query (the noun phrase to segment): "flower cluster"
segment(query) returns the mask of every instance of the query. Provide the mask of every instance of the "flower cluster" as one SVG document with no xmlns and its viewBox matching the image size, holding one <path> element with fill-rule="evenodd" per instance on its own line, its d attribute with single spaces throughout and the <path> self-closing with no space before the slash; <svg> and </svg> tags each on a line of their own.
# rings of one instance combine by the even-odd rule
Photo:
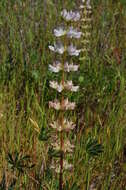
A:
<svg viewBox="0 0 126 190">
<path fill-rule="evenodd" d="M 83 57 L 80 58 L 80 60 L 85 60 L 87 52 L 89 51 L 90 40 L 91 34 L 90 30 L 91 28 L 91 17 L 92 9 L 91 5 L 90 0 L 83 0 L 82 3 L 83 1 L 83 5 L 80 6 L 80 8 L 82 16 L 81 20 L 82 24 L 81 26 L 82 28 L 82 33 L 83 39 L 81 40 L 83 47 L 82 51 L 83 53 Z"/>
<path fill-rule="evenodd" d="M 75 128 L 75 126 L 74 122 L 65 118 L 64 113 L 68 110 L 74 110 L 76 106 L 75 102 L 72 102 L 68 100 L 69 99 L 64 97 L 64 91 L 76 92 L 79 90 L 79 86 L 75 86 L 72 81 L 73 80 L 67 80 L 68 77 L 66 73 L 78 71 L 79 67 L 79 64 L 73 62 L 73 57 L 79 57 L 80 53 L 84 50 L 82 49 L 78 49 L 75 44 L 75 41 L 83 37 L 83 33 L 77 28 L 76 22 L 81 22 L 81 14 L 84 7 L 80 6 L 81 11 L 67 11 L 66 9 L 62 10 L 61 15 L 61 16 L 66 23 L 66 27 L 62 25 L 54 29 L 53 33 L 56 38 L 56 42 L 52 45 L 49 45 L 49 49 L 54 53 L 58 54 L 58 59 L 61 59 L 59 60 L 55 60 L 53 63 L 49 64 L 49 71 L 54 72 L 52 73 L 57 73 L 61 72 L 62 78 L 60 82 L 58 82 L 54 80 L 49 82 L 50 87 L 60 93 L 61 93 L 61 100 L 56 99 L 53 101 L 49 101 L 49 108 L 53 108 L 55 110 L 59 111 L 59 118 L 55 121 L 51 122 L 50 127 L 56 132 L 56 136 L 53 140 L 51 144 L 52 148 L 60 153 L 61 153 L 60 160 L 60 161 L 56 159 L 53 159 L 51 167 L 53 170 L 54 168 L 56 173 L 60 173 L 60 188 L 62 185 L 62 179 L 63 175 L 62 175 L 64 170 L 69 170 L 71 171 L 73 167 L 71 163 L 70 165 L 65 158 L 65 154 L 67 153 L 72 154 L 74 150 L 74 146 L 66 136 L 65 133 L 68 133 Z M 89 1 L 87 1 L 87 6 L 89 10 L 90 8 L 89 4 L 90 5 Z M 73 42 L 70 41 L 74 38 Z M 74 22 L 74 26 L 73 28 L 73 24 Z M 87 36 L 89 35 L 87 32 Z"/>
<path fill-rule="evenodd" d="M 76 48 L 73 44 L 71 44 L 67 47 L 63 46 L 64 45 L 60 42 L 56 43 L 55 42 L 53 46 L 51 45 L 50 44 L 49 49 L 56 53 L 58 53 L 62 55 L 66 50 L 70 56 L 79 56 L 79 55 L 81 51 L 79 48 L 79 50 L 77 49 Z"/>
<path fill-rule="evenodd" d="M 75 124 L 71 121 L 68 121 L 68 120 L 64 118 L 63 121 L 63 126 L 61 126 L 61 122 L 60 124 L 59 120 L 55 121 L 53 121 L 50 125 L 52 128 L 60 132 L 63 131 L 69 132 L 69 131 L 74 129 L 75 128 Z"/>
<path fill-rule="evenodd" d="M 65 62 L 64 65 L 58 61 L 54 62 L 51 66 L 51 64 L 49 64 L 49 70 L 52 72 L 57 73 L 63 70 L 66 72 L 77 71 L 78 71 L 79 65 L 73 64 L 74 63 L 69 64 L 68 62 Z"/>
<path fill-rule="evenodd" d="M 74 110 L 76 104 L 74 103 L 76 102 L 70 102 L 67 97 L 65 100 L 61 102 L 57 100 L 57 99 L 53 101 L 49 101 L 49 108 L 54 108 L 56 110 L 65 110 L 63 111 L 68 110 Z"/>
<path fill-rule="evenodd" d="M 78 91 L 79 87 L 80 86 L 74 86 L 72 81 L 71 80 L 69 81 L 64 82 L 64 83 L 63 85 L 61 81 L 59 85 L 57 81 L 50 81 L 50 87 L 57 90 L 58 92 L 62 92 L 64 90 L 68 90 L 74 92 Z"/>
<path fill-rule="evenodd" d="M 81 36 L 82 32 L 81 32 L 76 29 L 75 30 L 72 26 L 70 27 L 69 27 L 68 31 L 66 28 L 66 31 L 63 27 L 59 27 L 55 29 L 54 30 L 54 34 L 56 37 L 60 37 L 66 35 L 67 35 L 68 38 L 72 38 L 79 39 Z"/>
<path fill-rule="evenodd" d="M 59 161 L 55 160 L 57 161 L 53 160 L 52 163 L 51 168 L 53 171 L 54 169 L 56 173 L 60 173 L 60 165 Z M 73 165 L 68 163 L 65 159 L 64 162 L 63 169 L 65 170 L 72 171 L 73 167 Z"/>
</svg>

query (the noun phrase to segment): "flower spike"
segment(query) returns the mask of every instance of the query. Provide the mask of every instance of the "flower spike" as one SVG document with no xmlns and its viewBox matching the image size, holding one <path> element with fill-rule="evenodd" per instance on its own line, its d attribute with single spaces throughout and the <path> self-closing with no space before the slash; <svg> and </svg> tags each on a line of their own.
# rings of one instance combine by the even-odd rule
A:
<svg viewBox="0 0 126 190">
<path fill-rule="evenodd" d="M 75 21 L 75 22 L 80 20 L 80 13 L 78 12 L 69 11 L 69 12 L 65 9 L 61 12 L 61 16 L 67 21 Z"/>
<path fill-rule="evenodd" d="M 57 99 L 53 102 L 54 101 L 49 101 L 49 108 L 54 108 L 56 110 L 74 110 L 75 106 L 76 106 L 75 102 L 70 102 L 69 103 L 68 98 L 66 98 L 63 103 L 59 102 Z"/>
<path fill-rule="evenodd" d="M 62 85 L 62 81 L 59 85 L 57 81 L 50 81 L 50 87 L 57 90 L 58 92 L 62 92 L 64 90 L 68 90 L 74 92 L 78 91 L 79 87 L 80 86 L 74 86 L 72 81 L 67 81 L 63 84 Z"/>
<path fill-rule="evenodd" d="M 63 128 L 61 125 L 59 120 L 52 122 L 50 125 L 52 128 L 60 132 L 63 131 L 69 132 L 69 131 L 74 129 L 75 128 L 75 124 L 71 121 L 66 120 L 68 119 L 63 119 Z"/>
</svg>

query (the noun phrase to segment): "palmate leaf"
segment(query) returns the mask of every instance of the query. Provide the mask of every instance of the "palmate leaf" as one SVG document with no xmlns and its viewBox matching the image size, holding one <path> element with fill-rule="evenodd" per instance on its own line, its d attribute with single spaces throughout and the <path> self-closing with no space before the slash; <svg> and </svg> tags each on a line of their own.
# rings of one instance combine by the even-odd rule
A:
<svg viewBox="0 0 126 190">
<path fill-rule="evenodd" d="M 86 145 L 86 153 L 90 156 L 88 157 L 92 157 L 97 156 L 103 152 L 103 145 L 98 143 L 99 142 L 95 139 L 91 138 L 89 138 Z"/>
<path fill-rule="evenodd" d="M 30 161 L 30 156 L 28 155 L 22 155 L 18 152 L 16 151 L 13 155 L 10 153 L 8 153 L 7 160 L 10 165 L 10 166 L 12 170 L 16 170 L 20 173 L 26 172 L 25 171 L 26 169 L 30 169 L 34 167 L 34 164 L 31 164 Z"/>
</svg>

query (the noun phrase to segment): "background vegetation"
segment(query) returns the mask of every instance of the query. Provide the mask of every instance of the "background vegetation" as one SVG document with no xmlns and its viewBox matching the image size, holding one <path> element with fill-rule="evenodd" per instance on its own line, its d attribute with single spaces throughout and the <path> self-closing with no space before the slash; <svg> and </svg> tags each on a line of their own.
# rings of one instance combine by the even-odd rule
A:
<svg viewBox="0 0 126 190">
<path fill-rule="evenodd" d="M 0 3 L 0 189 L 42 190 L 57 190 L 57 177 L 53 175 L 49 168 L 50 158 L 47 153 L 48 142 L 41 141 L 47 134 L 48 124 L 54 114 L 48 107 L 48 101 L 54 98 L 57 95 L 53 91 L 49 89 L 49 80 L 56 77 L 48 71 L 48 65 L 54 58 L 48 49 L 48 45 L 54 41 L 53 37 L 52 30 L 60 22 L 60 11 L 63 6 L 67 6 L 67 8 L 76 8 L 77 4 L 73 1 L 69 0 L 65 5 L 63 1 L 59 0 L 9 0 L 1 0 Z M 92 0 L 92 6 L 93 10 L 92 17 L 92 28 L 91 49 L 87 57 L 86 61 L 81 61 L 81 67 L 79 73 L 71 77 L 80 85 L 80 92 L 73 97 L 78 104 L 73 117 L 76 122 L 76 128 L 72 135 L 76 135 L 76 148 L 73 156 L 74 172 L 65 176 L 65 190 L 126 190 L 126 128 L 125 130 L 126 117 L 125 113 L 126 109 L 126 56 L 125 52 L 126 48 L 126 0 Z M 39 135 L 28 118 L 36 121 L 41 131 Z"/>
</svg>

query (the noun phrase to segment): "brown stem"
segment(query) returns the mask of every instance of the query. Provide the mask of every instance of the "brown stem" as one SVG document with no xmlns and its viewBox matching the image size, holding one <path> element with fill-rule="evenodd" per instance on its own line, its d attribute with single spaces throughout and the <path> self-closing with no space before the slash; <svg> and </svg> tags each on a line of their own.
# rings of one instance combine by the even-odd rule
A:
<svg viewBox="0 0 126 190">
<path fill-rule="evenodd" d="M 63 153 L 64 139 L 63 134 L 63 130 L 61 130 L 60 137 L 60 148 L 61 152 L 60 159 L 60 169 L 59 184 L 59 190 L 63 190 L 63 158 L 64 154 Z M 62 82 L 63 87 L 64 86 L 64 82 L 65 78 L 64 73 L 64 67 L 65 55 L 64 53 L 63 61 L 62 65 L 63 64 Z M 61 115 L 61 125 L 63 129 L 64 117 L 64 113 L 62 110 Z M 64 106 L 64 95 L 62 92 L 62 96 L 61 105 L 63 109 Z"/>
<path fill-rule="evenodd" d="M 62 190 L 63 188 L 63 155 L 64 157 L 63 152 L 64 141 L 63 134 L 63 130 L 62 130 L 60 134 L 60 148 L 61 152 L 60 161 L 60 169 L 59 184 L 59 190 Z M 64 116 L 63 111 L 61 114 L 61 124 L 62 128 L 63 128 Z M 62 96 L 62 103 L 61 103 L 64 108 L 63 104 L 64 106 L 64 96 Z M 64 85 L 64 73 L 62 76 L 62 82 Z"/>
<path fill-rule="evenodd" d="M 61 138 L 60 136 L 61 146 L 61 151 L 60 164 L 60 170 L 59 183 L 59 190 L 62 190 L 63 188 L 63 149 L 62 151 L 63 145 L 63 132 L 61 132 Z"/>
</svg>

